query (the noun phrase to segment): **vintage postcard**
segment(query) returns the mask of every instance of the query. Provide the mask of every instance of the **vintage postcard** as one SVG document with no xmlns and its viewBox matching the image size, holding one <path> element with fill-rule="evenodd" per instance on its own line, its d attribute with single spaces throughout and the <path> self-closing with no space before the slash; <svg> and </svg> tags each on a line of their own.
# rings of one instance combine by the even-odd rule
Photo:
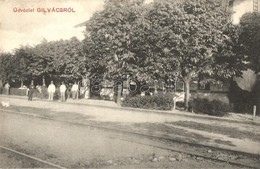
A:
<svg viewBox="0 0 260 169">
<path fill-rule="evenodd" d="M 0 0 L 0 168 L 96 168 L 117 169 L 154 168 L 195 169 L 243 169 L 260 167 L 260 12 L 260 0 Z"/>
</svg>

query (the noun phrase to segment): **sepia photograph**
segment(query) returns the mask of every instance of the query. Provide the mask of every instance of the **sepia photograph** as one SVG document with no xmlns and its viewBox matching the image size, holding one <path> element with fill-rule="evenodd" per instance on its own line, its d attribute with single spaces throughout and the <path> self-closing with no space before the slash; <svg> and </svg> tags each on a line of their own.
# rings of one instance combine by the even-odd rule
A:
<svg viewBox="0 0 260 169">
<path fill-rule="evenodd" d="M 99 169 L 260 169 L 260 0 L 0 0 L 0 169 L 16 168 L 21 169 L 48 169 L 52 168 L 67 169 L 92 168 Z"/>
</svg>

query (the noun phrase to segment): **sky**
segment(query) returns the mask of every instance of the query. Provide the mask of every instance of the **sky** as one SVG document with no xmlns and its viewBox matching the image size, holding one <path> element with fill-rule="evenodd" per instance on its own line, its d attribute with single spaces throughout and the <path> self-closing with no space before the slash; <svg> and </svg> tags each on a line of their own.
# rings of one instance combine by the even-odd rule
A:
<svg viewBox="0 0 260 169">
<path fill-rule="evenodd" d="M 83 22 L 89 19 L 93 14 L 95 12 L 103 9 L 104 4 L 104 0 L 0 0 L 0 50 L 6 52 L 12 52 L 16 48 L 18 48 L 22 45 L 30 45 L 32 46 L 39 43 L 44 39 L 48 41 L 64 39 L 69 39 L 74 36 L 81 40 L 84 38 L 83 32 L 85 28 L 83 27 L 79 27 L 75 28 L 74 26 Z M 37 12 L 37 8 L 54 8 L 73 8 L 74 12 L 53 12 L 47 13 L 41 12 Z M 18 9 L 30 9 L 26 12 L 14 12 Z M 33 12 L 28 12 L 33 10 L 34 8 Z"/>
<path fill-rule="evenodd" d="M 0 0 L 0 51 L 8 52 L 12 52 L 16 48 L 18 48 L 22 45 L 29 45 L 33 46 L 39 43 L 44 39 L 48 41 L 64 39 L 69 39 L 75 35 L 81 41 L 84 37 L 83 31 L 86 29 L 83 27 L 79 27 L 75 28 L 74 26 L 86 21 L 97 11 L 102 10 L 104 5 L 104 0 Z M 237 3 L 234 8 L 236 12 L 233 19 L 235 23 L 239 23 L 239 18 L 244 13 L 252 10 L 252 0 L 236 0 L 244 2 Z M 72 8 L 76 12 L 71 13 L 49 12 L 51 13 L 37 12 L 37 8 L 50 8 L 54 8 Z M 30 10 L 34 9 L 34 12 L 16 12 L 15 13 L 16 9 L 23 9 Z M 146 0 L 148 3 L 153 1 L 151 0 Z"/>
<path fill-rule="evenodd" d="M 233 18 L 233 22 L 236 24 L 238 24 L 240 19 L 242 15 L 248 12 L 252 12 L 253 10 L 253 0 L 235 0 L 233 10 L 234 11 Z"/>
</svg>

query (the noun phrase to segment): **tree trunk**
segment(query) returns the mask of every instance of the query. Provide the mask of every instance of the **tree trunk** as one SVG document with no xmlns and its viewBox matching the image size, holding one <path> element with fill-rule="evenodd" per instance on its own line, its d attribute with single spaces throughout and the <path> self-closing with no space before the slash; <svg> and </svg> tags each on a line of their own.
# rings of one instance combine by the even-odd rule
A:
<svg viewBox="0 0 260 169">
<path fill-rule="evenodd" d="M 43 86 L 46 86 L 45 81 L 45 77 L 43 76 L 42 78 L 42 82 Z"/>
<path fill-rule="evenodd" d="M 190 79 L 188 78 L 184 80 L 184 86 L 185 96 L 184 100 L 185 104 L 185 110 L 188 110 L 189 109 L 189 105 L 190 93 Z"/>
<path fill-rule="evenodd" d="M 117 93 L 118 91 L 117 96 L 117 103 L 120 107 L 121 105 L 121 93 L 122 87 L 120 83 L 118 86 L 118 90 Z"/>
<path fill-rule="evenodd" d="M 129 95 L 130 93 L 130 82 L 129 75 L 127 75 L 126 88 L 127 88 L 126 91 L 126 95 Z"/>
<path fill-rule="evenodd" d="M 24 83 L 23 85 L 23 80 L 21 80 L 21 87 L 23 87 Z"/>
</svg>

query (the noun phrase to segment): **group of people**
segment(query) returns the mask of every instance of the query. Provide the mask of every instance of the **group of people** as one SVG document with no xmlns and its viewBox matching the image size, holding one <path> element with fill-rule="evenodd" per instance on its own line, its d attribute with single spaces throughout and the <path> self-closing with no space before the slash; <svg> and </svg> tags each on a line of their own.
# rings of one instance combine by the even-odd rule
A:
<svg viewBox="0 0 260 169">
<path fill-rule="evenodd" d="M 67 101 L 66 100 L 66 91 L 68 94 L 68 98 L 70 98 L 70 93 L 72 93 L 72 98 L 74 99 L 78 99 L 79 91 L 79 87 L 77 83 L 76 82 L 70 87 L 69 85 L 68 89 L 63 81 L 60 87 L 59 86 L 60 96 L 60 100 L 63 102 Z M 53 81 L 51 81 L 51 82 L 47 89 L 48 95 L 48 99 L 49 101 L 53 101 L 54 99 L 54 95 L 56 91 L 56 86 L 55 86 Z M 34 82 L 33 80 L 29 86 L 28 91 L 28 101 L 32 101 L 33 95 L 34 92 L 36 87 L 35 88 Z M 41 91 L 42 93 L 40 86 L 38 86 L 37 88 L 41 94 Z"/>
<path fill-rule="evenodd" d="M 60 98 L 62 102 L 66 101 L 66 91 L 68 94 L 68 98 L 70 98 L 70 94 L 72 93 L 72 98 L 74 99 L 78 99 L 79 95 L 79 87 L 77 83 L 75 82 L 72 86 L 71 88 L 69 85 L 68 89 L 64 82 L 62 82 L 61 86 L 59 88 L 60 94 Z M 48 99 L 53 102 L 54 94 L 56 91 L 56 87 L 53 82 L 52 80 L 50 84 L 51 85 L 49 85 L 47 90 L 49 95 Z"/>
<path fill-rule="evenodd" d="M 68 99 L 70 96 L 70 92 L 72 93 L 72 97 L 73 99 L 77 99 L 78 97 L 79 87 L 77 83 L 75 82 L 72 87 L 67 89 L 67 88 L 64 82 L 63 81 L 60 87 L 59 86 L 60 93 L 60 97 L 62 102 L 64 102 L 66 99 L 66 91 L 69 90 L 68 95 Z M 54 93 L 56 92 L 56 88 L 52 80 L 50 85 L 49 85 L 47 90 L 49 95 L 48 99 L 51 101 L 53 101 Z"/>
</svg>

